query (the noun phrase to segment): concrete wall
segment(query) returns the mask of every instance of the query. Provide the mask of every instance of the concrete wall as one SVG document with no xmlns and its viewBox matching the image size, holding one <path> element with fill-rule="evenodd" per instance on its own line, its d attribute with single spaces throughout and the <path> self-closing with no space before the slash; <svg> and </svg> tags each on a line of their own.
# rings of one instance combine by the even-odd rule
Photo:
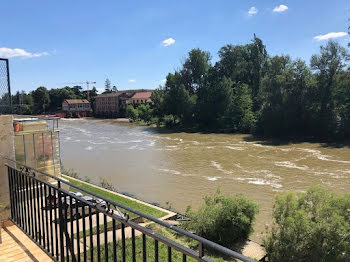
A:
<svg viewBox="0 0 350 262">
<path fill-rule="evenodd" d="M 4 156 L 13 159 L 15 158 L 14 139 L 13 121 L 13 117 L 9 115 L 0 115 L 0 222 L 7 219 L 10 215 L 9 204 L 9 193 L 8 180 L 7 169 L 4 164 L 7 162 L 3 158 Z"/>
</svg>

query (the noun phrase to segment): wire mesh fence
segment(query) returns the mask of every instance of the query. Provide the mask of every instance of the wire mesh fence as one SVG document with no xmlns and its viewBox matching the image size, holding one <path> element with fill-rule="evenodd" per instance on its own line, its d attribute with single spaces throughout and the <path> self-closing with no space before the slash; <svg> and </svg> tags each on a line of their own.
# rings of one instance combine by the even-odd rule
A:
<svg viewBox="0 0 350 262">
<path fill-rule="evenodd" d="M 12 105 L 11 96 L 10 80 L 9 73 L 9 63 L 8 59 L 6 59 L 0 58 L 0 114 L 12 113 L 11 112 Z"/>
</svg>

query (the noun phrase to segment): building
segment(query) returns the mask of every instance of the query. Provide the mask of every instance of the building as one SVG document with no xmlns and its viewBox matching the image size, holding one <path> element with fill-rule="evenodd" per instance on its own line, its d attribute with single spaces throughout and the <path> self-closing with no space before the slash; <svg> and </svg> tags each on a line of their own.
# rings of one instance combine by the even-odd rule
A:
<svg viewBox="0 0 350 262">
<path fill-rule="evenodd" d="M 88 100 L 84 99 L 67 99 L 63 101 L 62 106 L 62 110 L 64 114 L 65 117 L 83 117 L 90 116 L 92 112 L 91 104 Z"/>
<path fill-rule="evenodd" d="M 147 104 L 151 104 L 152 102 L 152 100 L 150 98 L 152 94 L 152 92 L 137 92 L 130 98 L 129 103 L 133 104 L 134 105 Z"/>
<path fill-rule="evenodd" d="M 142 104 L 151 103 L 150 97 L 153 90 L 143 89 L 138 90 L 127 90 L 119 91 L 111 93 L 103 94 L 96 96 L 95 100 L 94 109 L 95 116 L 100 117 L 121 117 L 125 116 L 125 112 L 127 104 Z"/>
</svg>

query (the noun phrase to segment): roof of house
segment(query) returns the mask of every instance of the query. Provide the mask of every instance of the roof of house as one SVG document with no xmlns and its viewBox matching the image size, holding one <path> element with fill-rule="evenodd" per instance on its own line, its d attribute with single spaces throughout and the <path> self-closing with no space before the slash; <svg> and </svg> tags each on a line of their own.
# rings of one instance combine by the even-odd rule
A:
<svg viewBox="0 0 350 262">
<path fill-rule="evenodd" d="M 149 99 L 152 94 L 152 92 L 137 92 L 131 97 L 134 99 Z"/>
<path fill-rule="evenodd" d="M 67 102 L 69 104 L 81 104 L 81 103 L 85 104 L 89 104 L 90 102 L 88 100 L 84 99 L 67 99 L 63 101 Z"/>
<path fill-rule="evenodd" d="M 149 89 L 139 89 L 137 90 L 122 90 L 115 92 L 103 94 L 98 95 L 96 98 L 109 97 L 113 97 L 117 96 L 117 97 L 121 95 L 131 93 L 130 98 L 133 94 L 134 93 L 150 93 L 153 91 Z"/>
</svg>

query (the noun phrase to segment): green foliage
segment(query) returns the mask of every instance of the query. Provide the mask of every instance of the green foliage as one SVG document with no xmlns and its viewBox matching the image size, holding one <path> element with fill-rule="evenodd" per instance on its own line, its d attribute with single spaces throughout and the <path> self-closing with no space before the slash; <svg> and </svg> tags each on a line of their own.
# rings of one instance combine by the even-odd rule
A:
<svg viewBox="0 0 350 262">
<path fill-rule="evenodd" d="M 137 110 L 140 118 L 142 120 L 146 123 L 149 124 L 151 122 L 152 116 L 152 111 L 151 106 L 147 104 L 148 105 L 141 104 L 143 105 L 138 106 Z"/>
<path fill-rule="evenodd" d="M 309 188 L 306 193 L 294 194 L 296 193 L 287 193 L 277 196 L 273 212 L 274 223 L 264 241 L 268 255 L 270 261 L 317 262 L 341 262 L 350 261 L 350 194 L 342 195 L 335 194 L 318 187 Z"/>
<path fill-rule="evenodd" d="M 126 108 L 126 117 L 127 117 L 132 120 L 135 121 L 139 118 L 139 114 L 137 109 L 135 109 L 132 105 L 128 105 Z"/>
<path fill-rule="evenodd" d="M 44 87 L 38 87 L 36 90 L 32 91 L 31 96 L 33 97 L 33 101 L 34 105 L 33 110 L 34 113 L 46 113 L 46 111 L 48 108 L 50 103 L 50 99 L 48 90 Z"/>
<path fill-rule="evenodd" d="M 307 66 L 305 62 L 298 59 L 293 61 L 289 56 L 279 56 L 269 57 L 262 41 L 254 35 L 253 42 L 245 45 L 226 45 L 219 50 L 219 59 L 213 67 L 210 63 L 210 54 L 197 48 L 190 51 L 181 68 L 173 73 L 168 74 L 165 85 L 156 90 L 152 96 L 153 106 L 153 115 L 169 127 L 179 126 L 184 127 L 198 127 L 203 130 L 247 133 L 251 132 L 258 135 L 277 137 L 306 137 L 324 140 L 346 139 L 350 138 L 350 109 L 349 88 L 350 74 L 349 65 L 350 57 L 346 50 L 335 42 L 331 41 L 325 46 L 321 46 L 320 54 L 311 57 L 311 67 Z M 169 115 L 165 120 L 164 115 Z"/>
<path fill-rule="evenodd" d="M 192 230 L 197 234 L 203 237 L 225 246 L 231 247 L 236 243 L 247 238 L 253 230 L 252 226 L 256 215 L 258 212 L 258 207 L 255 202 L 242 196 L 230 197 L 232 196 L 222 196 L 219 191 L 214 196 L 205 196 L 205 203 L 197 212 L 193 212 L 190 207 L 187 210 L 186 215 L 192 219 L 191 221 L 184 224 L 185 228 Z"/>
</svg>

